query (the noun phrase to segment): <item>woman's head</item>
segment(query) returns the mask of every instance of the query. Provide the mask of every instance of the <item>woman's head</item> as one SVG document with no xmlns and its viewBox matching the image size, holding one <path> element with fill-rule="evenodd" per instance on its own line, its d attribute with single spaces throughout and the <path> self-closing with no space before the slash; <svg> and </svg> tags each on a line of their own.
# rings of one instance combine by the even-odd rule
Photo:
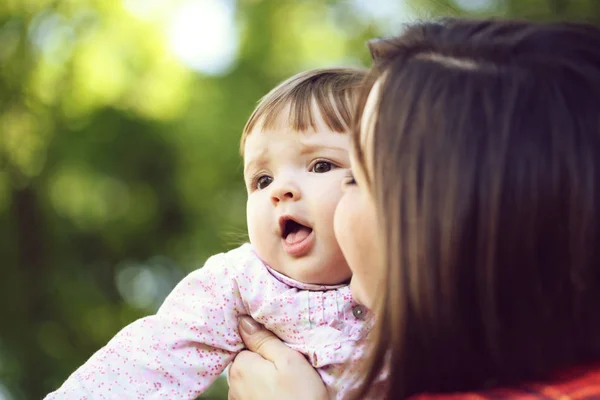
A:
<svg viewBox="0 0 600 400">
<path fill-rule="evenodd" d="M 370 195 L 377 213 L 373 225 L 383 246 L 381 266 L 360 264 L 347 257 L 356 279 L 378 311 L 379 345 L 373 356 L 372 374 L 378 374 L 389 360 L 391 395 L 396 398 L 416 393 L 473 390 L 495 385 L 542 378 L 555 369 L 600 358 L 600 114 L 600 29 L 588 25 L 502 21 L 449 20 L 414 25 L 399 37 L 371 45 L 375 64 L 359 109 L 364 110 L 355 137 L 355 168 L 364 173 L 360 191 Z M 352 243 L 340 240 L 345 256 Z"/>
</svg>

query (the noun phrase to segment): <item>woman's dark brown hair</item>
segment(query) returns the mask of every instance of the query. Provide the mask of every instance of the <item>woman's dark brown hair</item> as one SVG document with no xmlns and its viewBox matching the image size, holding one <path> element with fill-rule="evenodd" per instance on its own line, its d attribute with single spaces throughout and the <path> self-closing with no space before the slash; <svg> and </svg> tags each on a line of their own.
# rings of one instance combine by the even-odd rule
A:
<svg viewBox="0 0 600 400">
<path fill-rule="evenodd" d="M 439 393 L 473 391 L 495 386 L 514 385 L 544 378 L 571 366 L 600 361 L 600 29 L 590 25 L 570 23 L 534 23 L 519 21 L 450 19 L 413 25 L 401 36 L 371 44 L 375 64 L 358 110 L 363 109 L 370 86 L 378 79 L 382 83 L 374 116 L 372 165 L 366 165 L 357 131 L 355 141 L 361 162 L 372 174 L 372 188 L 380 215 L 379 222 L 384 233 L 387 265 L 386 290 L 379 304 L 377 339 L 365 384 L 366 391 L 382 371 L 389 371 L 389 399 L 401 399 L 420 392 Z"/>
</svg>

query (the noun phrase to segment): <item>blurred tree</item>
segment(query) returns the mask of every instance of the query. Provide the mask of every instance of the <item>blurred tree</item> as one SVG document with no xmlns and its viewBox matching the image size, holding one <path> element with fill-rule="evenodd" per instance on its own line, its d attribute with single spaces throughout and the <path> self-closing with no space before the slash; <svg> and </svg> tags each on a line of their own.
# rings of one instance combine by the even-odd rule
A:
<svg viewBox="0 0 600 400">
<path fill-rule="evenodd" d="M 0 300 L 0 399 L 38 399 L 59 385 L 78 366 L 128 322 L 155 311 L 171 288 L 188 272 L 199 267 L 209 255 L 231 248 L 245 239 L 245 198 L 238 147 L 240 131 L 258 99 L 283 79 L 303 69 L 328 65 L 369 65 L 366 39 L 399 31 L 399 23 L 422 15 L 503 15 L 545 18 L 600 19 L 600 4 L 594 0 L 410 0 L 404 1 L 362 0 L 175 0 L 171 1 L 147 0 L 6 0 L 0 3 L 0 248 L 2 270 Z M 231 64 L 205 71 L 177 53 L 200 44 L 210 44 L 212 51 L 234 48 Z M 229 31 L 236 43 L 225 43 L 225 35 L 195 32 L 193 19 L 209 12 L 234 10 Z M 220 381 L 203 398 L 226 399 L 226 384 Z M 177 17 L 196 9 L 189 32 Z M 215 21 L 228 15 L 215 13 Z"/>
<path fill-rule="evenodd" d="M 58 385 L 80 364 L 128 322 L 155 310 L 175 283 L 189 271 L 199 267 L 209 255 L 237 244 L 245 237 L 245 192 L 242 182 L 238 142 L 241 130 L 256 101 L 280 80 L 304 68 L 329 63 L 359 63 L 367 28 L 344 30 L 343 23 L 354 22 L 352 13 L 343 13 L 334 21 L 335 4 L 319 0 L 293 3 L 241 1 L 235 4 L 235 30 L 240 42 L 233 66 L 213 74 L 194 71 L 174 52 L 171 34 L 177 11 L 194 3 L 213 8 L 225 4 L 219 0 L 158 2 L 133 1 L 7 1 L 0 3 L 0 245 L 3 266 L 0 317 L 0 390 L 17 399 L 40 398 Z M 178 38 L 189 45 L 196 41 L 218 41 L 217 37 Z M 206 396 L 223 396 L 223 384 Z"/>
</svg>

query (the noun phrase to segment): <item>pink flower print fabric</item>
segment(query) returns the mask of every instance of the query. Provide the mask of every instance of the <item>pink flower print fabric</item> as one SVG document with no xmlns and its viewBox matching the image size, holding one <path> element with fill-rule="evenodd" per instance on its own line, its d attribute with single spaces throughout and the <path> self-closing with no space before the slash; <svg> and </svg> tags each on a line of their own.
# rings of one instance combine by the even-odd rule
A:
<svg viewBox="0 0 600 400">
<path fill-rule="evenodd" d="M 237 328 L 239 315 L 249 315 L 279 336 L 290 347 L 304 354 L 321 375 L 330 392 L 332 400 L 348 398 L 348 392 L 353 386 L 351 382 L 345 382 L 344 372 L 359 361 L 366 336 L 372 326 L 372 319 L 361 306 L 354 303 L 348 285 L 328 286 L 305 284 L 293 280 L 266 266 L 259 258 L 249 243 L 238 248 L 211 257 L 202 268 L 191 273 L 176 286 L 155 315 L 139 319 L 126 327 L 71 375 L 59 389 L 47 396 L 45 400 L 66 399 L 195 399 L 211 385 L 244 346 Z"/>
</svg>

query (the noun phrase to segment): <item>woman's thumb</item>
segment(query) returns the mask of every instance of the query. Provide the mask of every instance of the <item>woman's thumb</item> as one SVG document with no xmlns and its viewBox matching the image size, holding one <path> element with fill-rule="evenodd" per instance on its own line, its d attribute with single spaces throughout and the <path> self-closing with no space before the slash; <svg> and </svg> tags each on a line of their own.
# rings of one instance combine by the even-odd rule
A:
<svg viewBox="0 0 600 400">
<path fill-rule="evenodd" d="M 266 359 L 274 362 L 278 355 L 277 352 L 286 351 L 290 350 L 279 338 L 252 319 L 252 317 L 244 316 L 239 318 L 239 329 L 242 339 L 249 350 L 258 354 Z"/>
<path fill-rule="evenodd" d="M 247 338 L 249 338 L 255 334 L 259 331 L 264 329 L 262 325 L 258 324 L 255 320 L 248 316 L 243 316 L 238 319 L 239 325 L 240 333 Z"/>
</svg>

